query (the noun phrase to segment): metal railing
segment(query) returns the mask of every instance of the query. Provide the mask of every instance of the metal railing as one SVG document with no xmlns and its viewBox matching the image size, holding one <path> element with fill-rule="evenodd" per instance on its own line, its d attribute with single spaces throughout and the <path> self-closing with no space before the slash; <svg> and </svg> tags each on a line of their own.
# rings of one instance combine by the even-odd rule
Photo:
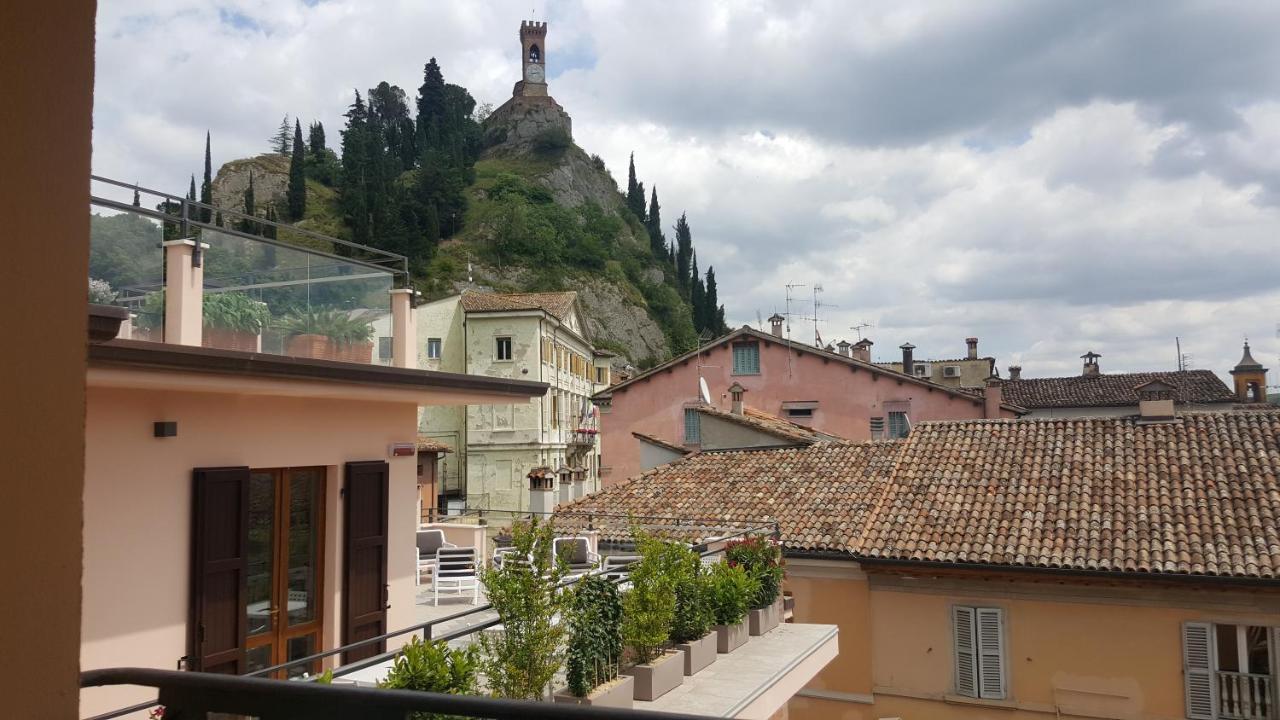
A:
<svg viewBox="0 0 1280 720">
<path fill-rule="evenodd" d="M 1217 672 L 1219 705 L 1219 717 L 1230 720 L 1268 720 L 1272 718 L 1275 708 L 1270 675 L 1222 671 Z"/>
<path fill-rule="evenodd" d="M 207 695 L 221 699 L 223 695 L 235 695 L 239 686 L 220 684 L 207 686 L 201 681 L 177 683 L 175 678 L 195 677 L 252 680 L 266 685 L 243 686 L 245 697 L 268 693 L 274 688 L 302 685 L 312 686 L 313 677 L 287 681 L 267 678 L 296 666 L 308 666 L 325 659 L 390 640 L 420 633 L 426 641 L 450 641 L 460 639 L 502 624 L 498 617 L 482 620 L 448 632 L 435 633 L 437 626 L 493 611 L 493 606 L 487 603 L 463 611 L 236 676 L 133 668 L 110 668 L 82 672 L 80 686 L 131 685 L 160 688 L 160 698 L 91 717 L 87 720 L 109 720 L 162 705 L 169 709 L 165 689 L 178 700 L 190 703 Z M 552 514 L 560 531 L 571 532 L 621 521 L 627 529 L 638 527 L 655 535 L 688 537 L 690 533 L 706 539 L 693 544 L 702 559 L 722 554 L 727 542 L 752 535 L 768 534 L 776 540 L 780 531 L 776 521 L 685 518 L 594 513 L 533 513 L 528 511 L 482 510 L 467 514 L 473 521 L 497 515 L 513 521 Z M 399 714 L 373 714 L 348 708 L 341 714 L 310 714 L 293 705 L 294 710 L 282 715 L 277 711 L 257 717 L 358 718 L 403 717 L 407 711 L 437 711 L 465 717 L 504 718 L 578 717 L 589 718 L 675 718 L 695 716 L 665 715 L 645 711 L 641 714 L 578 714 L 584 707 L 558 704 L 467 698 L 502 703 L 514 703 L 523 708 L 540 708 L 536 713 L 505 710 L 496 715 L 486 706 L 478 715 L 468 715 L 468 709 L 481 707 L 468 704 L 439 709 L 443 706 L 406 706 L 394 700 L 385 709 Z M 331 677 L 338 678 L 394 659 L 402 653 L 398 648 L 334 668 Z M 360 688 L 361 692 L 429 695 L 436 699 L 461 699 L 457 696 L 429 693 Z M 247 705 L 228 710 L 210 708 L 206 711 L 256 715 Z M 614 574 L 630 565 L 610 569 L 608 576 L 613 583 L 625 583 L 626 577 Z M 560 582 L 565 589 L 577 583 L 582 576 L 570 576 Z M 340 686 L 313 686 L 320 692 L 352 689 Z M 289 702 L 282 705 L 269 704 L 261 707 L 290 709 Z M 442 521 L 458 519 L 459 515 L 438 518 Z M 591 573 L 605 576 L 603 568 Z M 726 527 L 727 523 L 737 523 L 739 528 Z M 560 711 L 573 708 L 572 715 Z M 195 705 L 198 714 L 204 706 Z M 201 717 L 182 714 L 177 717 Z"/>
</svg>

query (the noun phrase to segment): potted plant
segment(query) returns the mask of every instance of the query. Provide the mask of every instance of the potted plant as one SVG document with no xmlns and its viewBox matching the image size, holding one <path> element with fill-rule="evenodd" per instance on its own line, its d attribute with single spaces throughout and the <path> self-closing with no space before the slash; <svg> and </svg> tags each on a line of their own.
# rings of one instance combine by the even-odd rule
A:
<svg viewBox="0 0 1280 720">
<path fill-rule="evenodd" d="M 553 695 L 554 702 L 610 707 L 631 708 L 633 699 L 634 677 L 619 674 L 618 670 L 623 648 L 621 629 L 622 607 L 616 584 L 601 576 L 587 575 L 576 584 L 568 611 L 568 636 L 565 670 L 567 689 Z"/>
<path fill-rule="evenodd" d="M 714 622 L 709 572 L 696 552 L 685 546 L 675 585 L 676 611 L 672 626 L 671 638 L 677 649 L 684 652 L 684 672 L 686 676 L 694 675 L 714 662 L 717 655 L 717 635 L 712 629 Z"/>
<path fill-rule="evenodd" d="M 282 323 L 287 339 L 285 352 L 289 355 L 367 364 L 372 361 L 372 325 L 364 319 L 339 310 L 303 310 L 285 317 Z"/>
<path fill-rule="evenodd" d="M 562 647 L 567 625 L 556 619 L 565 615 L 571 595 L 558 587 L 568 571 L 568 562 L 553 555 L 554 528 L 551 522 L 541 522 L 535 517 L 527 522 L 517 522 L 512 527 L 512 545 L 517 557 L 530 559 L 526 562 L 504 562 L 497 567 L 480 569 L 479 577 L 490 603 L 502 625 L 501 630 L 482 632 L 477 639 L 480 650 L 480 666 L 490 692 L 495 696 L 516 699 L 540 701 L 545 699 L 546 690 L 562 666 L 564 657 Z"/>
<path fill-rule="evenodd" d="M 202 305 L 203 323 L 202 346 L 250 352 L 260 352 L 260 334 L 269 317 L 266 306 L 242 293 L 228 292 L 222 293 L 205 294 Z"/>
<path fill-rule="evenodd" d="M 749 615 L 749 633 L 754 636 L 762 635 L 778 626 L 782 616 L 781 589 L 783 574 L 780 548 L 768 538 L 757 535 L 727 544 L 724 557 L 729 564 L 742 566 L 756 581 L 756 591 L 751 599 L 751 609 Z"/>
<path fill-rule="evenodd" d="M 635 678 L 634 699 L 648 701 L 656 699 L 683 683 L 683 653 L 678 650 L 665 650 L 675 613 L 675 584 L 668 570 L 669 564 L 664 557 L 668 544 L 637 531 L 635 535 L 641 558 L 633 567 L 629 577 L 631 587 L 623 597 L 622 635 L 635 663 L 626 672 Z"/>
<path fill-rule="evenodd" d="M 729 653 L 746 642 L 748 638 L 746 619 L 752 598 L 757 591 L 758 581 L 748 573 L 743 566 L 720 562 L 711 566 L 710 581 L 713 613 L 717 638 L 717 652 Z"/>
<path fill-rule="evenodd" d="M 378 683 L 379 688 L 412 690 L 460 695 L 475 694 L 477 686 L 477 661 L 478 649 L 473 644 L 463 648 L 450 648 L 446 641 L 425 641 L 414 637 L 403 647 L 384 680 Z M 430 720 L 439 716 L 433 713 L 416 712 L 409 715 L 410 720 Z"/>
</svg>

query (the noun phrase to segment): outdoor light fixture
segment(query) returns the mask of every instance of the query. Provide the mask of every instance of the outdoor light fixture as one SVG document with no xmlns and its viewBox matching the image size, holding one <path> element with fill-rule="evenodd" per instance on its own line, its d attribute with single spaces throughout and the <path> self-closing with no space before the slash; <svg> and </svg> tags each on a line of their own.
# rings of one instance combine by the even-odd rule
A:
<svg viewBox="0 0 1280 720">
<path fill-rule="evenodd" d="M 415 443 L 394 443 L 389 446 L 389 457 L 406 457 L 416 455 L 417 449 Z"/>
<path fill-rule="evenodd" d="M 153 425 L 153 432 L 155 438 L 177 437 L 177 425 L 176 421 L 156 421 Z"/>
</svg>

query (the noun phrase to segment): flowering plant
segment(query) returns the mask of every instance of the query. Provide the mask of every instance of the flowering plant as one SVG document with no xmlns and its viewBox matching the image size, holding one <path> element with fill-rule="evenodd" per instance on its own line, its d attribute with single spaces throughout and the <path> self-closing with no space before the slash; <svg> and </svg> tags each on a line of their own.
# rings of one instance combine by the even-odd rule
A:
<svg viewBox="0 0 1280 720">
<path fill-rule="evenodd" d="M 752 600 L 752 608 L 765 608 L 772 604 L 780 594 L 782 581 L 784 573 L 782 563 L 780 547 L 771 539 L 758 535 L 728 543 L 725 550 L 726 561 L 732 566 L 742 566 L 758 583 L 758 589 Z"/>
</svg>

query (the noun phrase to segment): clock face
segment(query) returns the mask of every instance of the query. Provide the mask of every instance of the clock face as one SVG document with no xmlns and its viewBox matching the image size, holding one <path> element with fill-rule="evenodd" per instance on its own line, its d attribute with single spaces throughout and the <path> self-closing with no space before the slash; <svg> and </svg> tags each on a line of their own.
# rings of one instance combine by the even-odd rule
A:
<svg viewBox="0 0 1280 720">
<path fill-rule="evenodd" d="M 542 65 L 537 63 L 531 63 L 526 66 L 525 75 L 527 81 L 538 83 L 544 82 L 544 69 Z"/>
</svg>

